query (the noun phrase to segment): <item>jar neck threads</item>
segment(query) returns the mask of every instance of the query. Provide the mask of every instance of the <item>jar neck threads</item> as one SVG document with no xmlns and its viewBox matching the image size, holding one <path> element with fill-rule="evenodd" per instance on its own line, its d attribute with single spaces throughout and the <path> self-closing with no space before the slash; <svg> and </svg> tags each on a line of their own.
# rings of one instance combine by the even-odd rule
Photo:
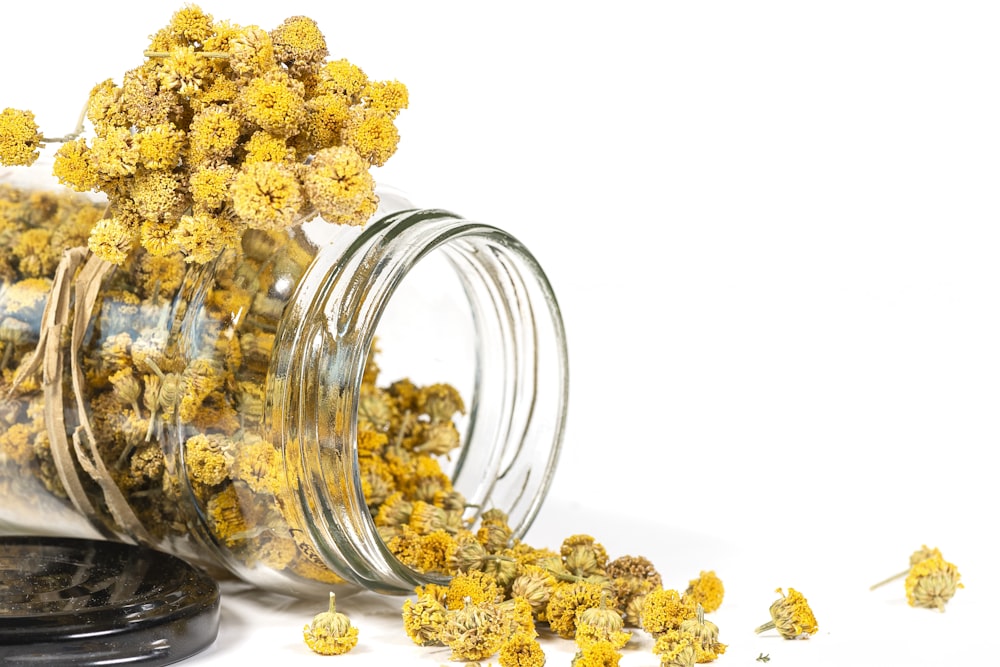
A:
<svg viewBox="0 0 1000 667">
<path fill-rule="evenodd" d="M 568 366 L 562 319 L 551 288 L 537 262 L 520 243 L 500 229 L 463 220 L 444 210 L 399 210 L 370 223 L 361 233 L 323 247 L 301 280 L 277 332 L 270 376 L 275 385 L 264 425 L 282 450 L 288 486 L 298 506 L 298 518 L 325 562 L 341 576 L 375 590 L 409 593 L 415 585 L 443 579 L 415 571 L 396 560 L 380 537 L 365 501 L 357 463 L 358 401 L 362 378 L 381 317 L 413 270 L 431 257 L 442 257 L 457 278 L 466 299 L 473 332 L 470 405 L 462 446 L 453 462 L 452 481 L 478 513 L 494 506 L 507 512 L 514 537 L 523 537 L 538 511 L 553 476 L 563 434 L 568 388 Z"/>
</svg>

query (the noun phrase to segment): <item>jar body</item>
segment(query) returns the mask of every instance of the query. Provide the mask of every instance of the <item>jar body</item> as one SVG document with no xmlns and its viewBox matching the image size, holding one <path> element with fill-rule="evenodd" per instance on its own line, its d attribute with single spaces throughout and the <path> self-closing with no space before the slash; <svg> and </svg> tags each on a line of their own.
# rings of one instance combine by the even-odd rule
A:
<svg viewBox="0 0 1000 667">
<path fill-rule="evenodd" d="M 7 531 L 99 536 L 148 544 L 227 575 L 285 593 L 326 595 L 327 584 L 348 581 L 388 593 L 442 578 L 440 572 L 422 571 L 390 548 L 394 531 L 376 518 L 408 467 L 438 465 L 442 474 L 424 475 L 450 487 L 425 490 L 421 502 L 447 504 L 452 528 L 468 527 L 478 512 L 494 507 L 509 513 L 515 537 L 524 533 L 540 506 L 557 460 L 564 424 L 567 380 L 565 342 L 557 305 L 543 273 L 526 250 L 501 230 L 463 220 L 444 211 L 418 210 L 390 190 L 381 193 L 383 206 L 366 228 L 334 228 L 318 220 L 279 232 L 252 230 L 240 247 L 203 266 L 135 250 L 123 266 L 111 266 L 86 253 L 84 232 L 101 214 L 101 203 L 0 181 L 0 241 L 13 251 L 0 264 L 0 371 L 0 482 L 6 489 L 0 524 Z M 403 394 L 439 382 L 456 389 L 465 402 L 446 416 Z M 454 431 L 455 447 L 432 447 L 430 433 Z M 425 450 L 442 454 L 434 464 L 417 463 Z M 454 298 L 441 308 L 447 282 Z M 390 405 L 392 414 L 380 418 L 377 408 Z M 395 376 L 379 384 L 390 365 Z M 458 356 L 436 367 L 439 356 Z"/>
</svg>

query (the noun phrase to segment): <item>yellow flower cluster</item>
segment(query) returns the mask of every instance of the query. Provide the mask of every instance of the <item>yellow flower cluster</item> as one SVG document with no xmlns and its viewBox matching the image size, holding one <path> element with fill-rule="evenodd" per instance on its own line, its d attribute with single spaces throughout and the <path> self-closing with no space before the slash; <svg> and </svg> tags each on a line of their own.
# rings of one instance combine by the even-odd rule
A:
<svg viewBox="0 0 1000 667">
<path fill-rule="evenodd" d="M 319 216 L 333 224 L 362 225 L 375 211 L 378 203 L 370 168 L 383 165 L 395 151 L 400 137 L 394 120 L 408 104 L 407 89 L 398 81 L 370 81 L 361 69 L 345 60 L 331 60 L 325 39 L 312 18 L 293 16 L 271 31 L 215 20 L 194 4 L 176 11 L 167 25 L 152 36 L 142 64 L 126 72 L 119 85 L 109 78 L 93 87 L 85 110 L 94 136 L 66 141 L 56 153 L 53 172 L 63 183 L 79 191 L 99 190 L 108 197 L 109 211 L 88 237 L 92 252 L 119 266 L 136 245 L 157 257 L 180 251 L 187 262 L 204 263 L 238 244 L 246 229 L 276 230 Z M 44 141 L 30 112 L 7 108 L 0 115 L 0 164 L 31 165 Z"/>
<path fill-rule="evenodd" d="M 494 508 L 480 516 L 480 528 L 474 532 L 455 524 L 454 530 L 442 529 L 452 542 L 445 563 L 432 559 L 439 571 L 452 577 L 446 586 L 430 585 L 416 589 L 416 597 L 405 600 L 402 610 L 404 631 L 419 646 L 447 646 L 456 660 L 486 660 L 498 652 L 501 665 L 539 666 L 545 659 L 535 636 L 540 623 L 553 634 L 575 642 L 578 652 L 572 664 L 585 666 L 616 664 L 635 633 L 627 628 L 641 629 L 657 638 L 672 633 L 690 647 L 691 660 L 710 663 L 727 648 L 718 641 L 718 627 L 704 619 L 701 603 L 689 595 L 663 588 L 661 576 L 649 560 L 638 555 L 610 559 L 604 546 L 590 535 L 578 534 L 565 538 L 557 550 L 533 547 L 512 537 L 504 514 Z M 399 501 L 390 502 L 391 510 L 379 512 L 384 522 L 386 515 L 412 516 L 412 507 L 401 513 Z M 721 603 L 721 582 L 716 582 L 717 602 Z M 431 413 L 441 412 L 442 408 L 426 408 Z M 660 652 L 667 650 L 661 641 Z M 662 664 L 670 664 L 661 656 Z"/>
</svg>

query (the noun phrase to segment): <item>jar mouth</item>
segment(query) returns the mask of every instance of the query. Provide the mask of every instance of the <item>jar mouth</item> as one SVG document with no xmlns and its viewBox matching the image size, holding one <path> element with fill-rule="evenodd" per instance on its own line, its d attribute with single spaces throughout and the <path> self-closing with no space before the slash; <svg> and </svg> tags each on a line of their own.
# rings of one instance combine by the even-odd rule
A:
<svg viewBox="0 0 1000 667">
<path fill-rule="evenodd" d="M 430 265 L 449 274 L 457 287 L 467 321 L 467 408 L 461 447 L 452 455 L 452 483 L 479 512 L 496 507 L 507 513 L 514 538 L 522 538 L 537 514 L 552 479 L 561 448 L 568 395 L 568 365 L 563 324 L 553 291 L 535 258 L 515 239 L 496 227 L 470 222 L 444 210 L 407 208 L 404 198 L 391 191 L 380 196 L 392 209 L 359 232 L 343 236 L 324 246 L 298 285 L 291 307 L 276 335 L 271 377 L 277 385 L 268 425 L 283 449 L 289 487 L 296 496 L 300 519 L 326 564 L 346 579 L 383 592 L 408 593 L 417 585 L 446 582 L 447 576 L 419 572 L 398 561 L 381 538 L 363 492 L 358 463 L 358 400 L 364 371 L 381 322 L 405 296 L 415 277 Z"/>
</svg>

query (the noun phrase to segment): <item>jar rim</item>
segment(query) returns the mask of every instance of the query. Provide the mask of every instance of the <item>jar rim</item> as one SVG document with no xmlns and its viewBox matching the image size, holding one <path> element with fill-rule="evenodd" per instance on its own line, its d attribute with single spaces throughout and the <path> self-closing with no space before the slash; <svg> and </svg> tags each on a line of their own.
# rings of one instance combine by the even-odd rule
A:
<svg viewBox="0 0 1000 667">
<path fill-rule="evenodd" d="M 358 391 L 379 321 L 403 280 L 421 261 L 438 252 L 445 255 L 463 284 L 475 328 L 475 384 L 469 412 L 469 429 L 456 465 L 457 474 L 477 476 L 475 502 L 483 511 L 494 505 L 510 513 L 514 538 L 522 537 L 536 516 L 553 477 L 562 444 L 568 396 L 568 363 L 563 322 L 552 288 L 537 261 L 524 246 L 502 229 L 466 220 L 444 210 L 402 208 L 369 223 L 358 235 L 323 248 L 302 279 L 292 302 L 310 305 L 286 318 L 276 335 L 271 377 L 282 383 L 270 416 L 270 425 L 290 424 L 288 432 L 274 432 L 285 454 L 289 488 L 299 489 L 300 517 L 321 553 L 341 576 L 376 590 L 407 593 L 420 584 L 445 581 L 445 576 L 417 572 L 394 557 L 380 536 L 367 506 L 357 469 Z M 335 404 L 335 415 L 323 415 L 320 406 Z"/>
</svg>

